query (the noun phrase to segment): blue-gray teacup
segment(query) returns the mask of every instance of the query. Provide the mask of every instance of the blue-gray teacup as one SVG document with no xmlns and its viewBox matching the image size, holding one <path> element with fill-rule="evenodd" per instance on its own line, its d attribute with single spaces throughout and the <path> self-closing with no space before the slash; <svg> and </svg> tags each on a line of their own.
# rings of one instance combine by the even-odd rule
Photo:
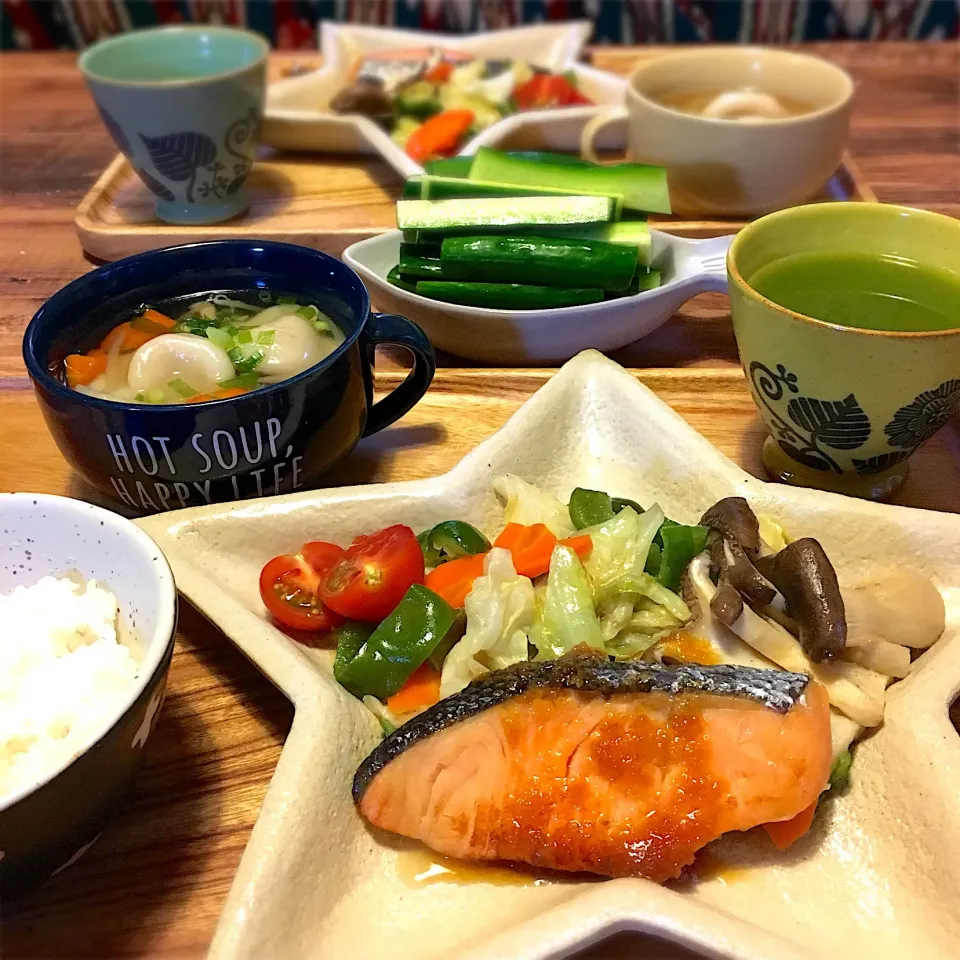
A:
<svg viewBox="0 0 960 960">
<path fill-rule="evenodd" d="M 263 108 L 268 42 L 258 34 L 226 27 L 184 26 L 134 31 L 102 41 L 85 52 L 78 61 L 106 127 L 145 185 L 157 196 L 156 213 L 162 220 L 182 224 L 218 223 L 244 211 L 250 203 L 244 187 L 258 144 Z"/>
</svg>

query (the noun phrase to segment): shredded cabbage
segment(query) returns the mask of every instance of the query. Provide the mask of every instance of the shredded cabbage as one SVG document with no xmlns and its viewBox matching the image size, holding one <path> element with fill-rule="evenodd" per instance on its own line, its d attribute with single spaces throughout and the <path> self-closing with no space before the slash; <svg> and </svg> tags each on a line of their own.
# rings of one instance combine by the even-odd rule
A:
<svg viewBox="0 0 960 960">
<path fill-rule="evenodd" d="M 592 549 L 584 564 L 592 585 L 593 597 L 599 603 L 611 600 L 617 593 L 632 592 L 615 585 L 624 578 L 642 574 L 652 542 L 664 519 L 664 513 L 655 503 L 652 507 L 640 516 L 632 508 L 626 507 L 609 520 L 580 532 L 591 537 Z"/>
<path fill-rule="evenodd" d="M 582 643 L 602 651 L 604 642 L 585 570 L 573 549 L 558 544 L 553 550 L 543 603 L 539 606 L 530 639 L 538 649 L 537 660 L 558 658 Z"/>
<path fill-rule="evenodd" d="M 657 642 L 657 636 L 629 630 L 622 631 L 616 638 L 606 644 L 607 653 L 619 659 L 635 659 L 639 657 Z"/>
<path fill-rule="evenodd" d="M 517 523 L 525 525 L 543 524 L 559 539 L 564 539 L 575 532 L 575 528 L 570 518 L 567 506 L 552 495 L 528 483 L 517 476 L 508 474 L 495 479 L 493 485 L 496 492 L 505 503 L 505 523 Z"/>
<path fill-rule="evenodd" d="M 440 697 L 444 698 L 458 692 L 473 680 L 492 670 L 500 669 L 528 658 L 528 635 L 534 619 L 534 589 L 530 579 L 517 574 L 509 551 L 494 547 L 484 560 L 484 574 L 476 580 L 465 601 L 467 624 L 463 638 L 456 643 L 444 660 L 441 677 Z"/>
<path fill-rule="evenodd" d="M 764 555 L 776 553 L 785 548 L 790 541 L 789 537 L 783 527 L 769 515 L 763 514 L 758 514 L 759 534 L 764 547 Z"/>
</svg>

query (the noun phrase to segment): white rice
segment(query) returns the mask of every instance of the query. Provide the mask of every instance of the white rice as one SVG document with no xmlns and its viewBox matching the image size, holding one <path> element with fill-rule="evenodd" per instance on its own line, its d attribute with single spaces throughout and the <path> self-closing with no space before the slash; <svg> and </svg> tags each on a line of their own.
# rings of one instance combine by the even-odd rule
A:
<svg viewBox="0 0 960 960">
<path fill-rule="evenodd" d="M 118 604 L 115 595 L 90 581 L 84 585 L 65 578 L 45 577 L 30 587 L 16 587 L 10 595 L 0 595 L 0 799 L 48 778 L 94 741 L 117 716 L 136 681 L 138 666 L 129 649 L 117 640 Z"/>
</svg>

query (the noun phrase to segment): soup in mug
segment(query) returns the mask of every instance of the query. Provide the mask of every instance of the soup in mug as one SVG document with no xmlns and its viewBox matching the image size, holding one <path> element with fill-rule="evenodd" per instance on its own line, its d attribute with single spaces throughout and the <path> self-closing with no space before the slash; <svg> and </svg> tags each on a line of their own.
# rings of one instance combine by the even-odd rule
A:
<svg viewBox="0 0 960 960">
<path fill-rule="evenodd" d="M 113 328 L 98 346 L 65 358 L 63 374 L 68 385 L 88 395 L 130 403 L 161 404 L 193 403 L 229 398 L 293 377 L 325 359 L 345 338 L 337 324 L 314 305 L 298 302 L 297 298 L 259 290 L 246 293 L 215 293 L 193 302 L 184 309 L 184 301 L 140 309 L 135 316 Z"/>
<path fill-rule="evenodd" d="M 749 87 L 732 90 L 720 87 L 689 90 L 668 91 L 657 95 L 656 100 L 662 105 L 681 112 L 713 119 L 736 120 L 782 119 L 808 113 L 815 109 L 813 105 L 799 99 L 774 95 Z"/>
<path fill-rule="evenodd" d="M 960 276 L 942 268 L 919 264 L 909 259 L 853 252 L 841 253 L 814 251 L 794 254 L 762 266 L 748 281 L 751 287 L 769 300 L 792 311 L 833 324 L 873 330 L 915 332 L 944 330 L 960 327 Z"/>
</svg>

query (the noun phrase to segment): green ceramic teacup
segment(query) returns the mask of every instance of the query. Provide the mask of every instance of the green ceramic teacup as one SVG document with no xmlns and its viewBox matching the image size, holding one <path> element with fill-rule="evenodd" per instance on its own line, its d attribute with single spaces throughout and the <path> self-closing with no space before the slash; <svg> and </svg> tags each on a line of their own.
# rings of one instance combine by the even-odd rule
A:
<svg viewBox="0 0 960 960">
<path fill-rule="evenodd" d="M 250 203 L 243 187 L 258 145 L 264 99 L 266 58 L 270 48 L 266 40 L 254 33 L 224 27 L 186 26 L 132 31 L 100 42 L 81 55 L 79 62 L 106 128 L 145 184 L 157 197 L 157 216 L 169 222 L 184 224 L 215 223 L 241 213 Z"/>
<path fill-rule="evenodd" d="M 960 275 L 960 221 L 935 213 L 889 205 L 856 203 L 824 203 L 789 209 L 760 218 L 741 231 L 731 245 L 727 260 L 733 322 L 741 359 L 755 402 L 770 433 L 764 444 L 763 458 L 768 471 L 785 482 L 878 499 L 895 491 L 907 474 L 907 458 L 960 410 L 960 308 L 953 328 L 926 332 L 894 332 L 828 323 L 784 308 L 755 292 L 750 282 L 764 266 L 795 254 L 810 252 L 898 257 Z"/>
</svg>

